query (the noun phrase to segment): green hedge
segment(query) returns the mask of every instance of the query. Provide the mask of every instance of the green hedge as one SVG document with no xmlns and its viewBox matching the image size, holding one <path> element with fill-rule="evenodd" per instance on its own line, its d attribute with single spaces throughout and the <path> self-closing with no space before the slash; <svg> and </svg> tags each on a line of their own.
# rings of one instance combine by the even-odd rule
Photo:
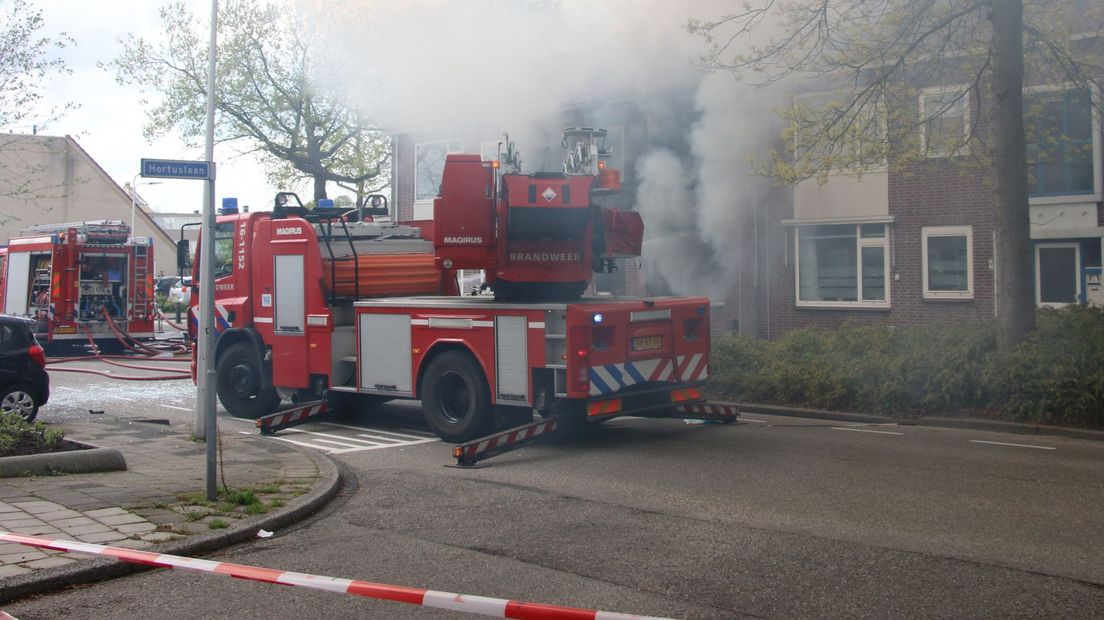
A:
<svg viewBox="0 0 1104 620">
<path fill-rule="evenodd" d="M 1104 427 L 1104 312 L 1097 308 L 1073 306 L 1058 310 L 1041 310 L 1036 331 L 1018 348 L 1004 354 L 996 352 L 996 328 L 992 322 L 972 322 L 951 326 L 891 327 L 846 327 L 836 330 L 811 328 L 794 331 L 773 342 L 731 334 L 716 340 L 713 345 L 711 392 L 717 397 L 741 401 L 881 414 L 899 417 L 914 417 L 931 414 L 978 413 L 1015 420 Z"/>
</svg>

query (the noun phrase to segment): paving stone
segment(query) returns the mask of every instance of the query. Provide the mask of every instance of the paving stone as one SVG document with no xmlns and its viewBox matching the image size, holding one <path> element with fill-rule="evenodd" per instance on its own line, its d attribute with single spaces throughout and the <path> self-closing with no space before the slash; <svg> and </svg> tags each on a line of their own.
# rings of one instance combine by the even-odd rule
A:
<svg viewBox="0 0 1104 620">
<path fill-rule="evenodd" d="M 7 565 L 5 566 L 0 566 L 0 579 L 28 573 L 33 571 L 20 565 Z"/>
<path fill-rule="evenodd" d="M 35 518 L 22 518 L 24 519 L 0 520 L 0 528 L 3 528 L 9 531 L 21 531 L 23 528 L 32 527 L 43 524 L 43 522 Z"/>
<path fill-rule="evenodd" d="M 177 540 L 183 538 L 181 535 L 170 532 L 150 532 L 140 536 L 141 540 L 154 544 L 158 544 Z"/>
<path fill-rule="evenodd" d="M 73 536 L 80 536 L 90 534 L 100 533 L 112 531 L 111 527 L 97 523 L 93 523 L 95 524 L 68 527 L 62 528 L 66 533 Z"/>
<path fill-rule="evenodd" d="M 0 556 L 0 563 L 5 565 L 18 563 L 46 558 L 46 554 L 31 547 L 25 547 L 26 550 L 18 553 L 9 554 Z"/>
<path fill-rule="evenodd" d="M 127 511 L 119 507 L 113 507 L 104 509 L 87 511 L 84 514 L 89 517 L 96 518 L 128 514 Z"/>
<path fill-rule="evenodd" d="M 96 525 L 98 522 L 91 518 L 83 516 L 76 516 L 76 517 L 57 520 L 50 522 L 55 526 L 61 528 L 76 527 L 86 525 Z"/>
<path fill-rule="evenodd" d="M 31 514 L 42 514 L 64 509 L 65 507 L 55 503 L 47 501 L 36 500 L 25 502 L 14 502 L 11 504 Z"/>
<path fill-rule="evenodd" d="M 81 541 L 96 544 L 104 544 L 126 539 L 127 535 L 117 532 L 111 531 L 109 532 L 95 533 L 78 536 Z"/>
<path fill-rule="evenodd" d="M 39 570 L 53 568 L 74 563 L 75 560 L 63 557 L 49 557 L 47 558 L 24 563 L 23 566 L 36 570 Z"/>
<path fill-rule="evenodd" d="M 11 505 L 4 502 L 0 502 L 0 514 L 4 513 L 20 511 L 21 513 L 21 509 Z"/>
<path fill-rule="evenodd" d="M 111 546 L 133 549 L 142 549 L 151 547 L 154 543 L 149 541 L 144 540 L 126 539 L 111 544 Z"/>
<path fill-rule="evenodd" d="M 154 531 L 158 528 L 155 524 L 147 522 L 126 524 L 115 526 L 115 529 L 120 532 L 128 534 L 135 534 Z"/>
<path fill-rule="evenodd" d="M 80 518 L 82 517 L 81 513 L 68 509 L 64 509 L 52 512 L 35 515 L 40 519 L 51 522 L 59 521 L 65 519 Z"/>
<path fill-rule="evenodd" d="M 117 515 L 101 517 L 97 517 L 96 520 L 106 525 L 112 526 L 116 526 L 129 524 L 146 522 L 146 520 L 140 516 L 130 513 L 122 515 Z"/>
</svg>

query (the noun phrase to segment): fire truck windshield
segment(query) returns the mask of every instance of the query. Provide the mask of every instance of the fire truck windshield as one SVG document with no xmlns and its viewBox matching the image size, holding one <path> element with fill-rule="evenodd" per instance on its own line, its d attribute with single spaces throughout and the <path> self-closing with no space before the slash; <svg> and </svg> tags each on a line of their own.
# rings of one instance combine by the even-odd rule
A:
<svg viewBox="0 0 1104 620">
<path fill-rule="evenodd" d="M 214 233 L 214 256 L 213 267 L 215 279 L 232 274 L 234 269 L 233 258 L 235 225 L 232 221 L 215 224 Z"/>
</svg>

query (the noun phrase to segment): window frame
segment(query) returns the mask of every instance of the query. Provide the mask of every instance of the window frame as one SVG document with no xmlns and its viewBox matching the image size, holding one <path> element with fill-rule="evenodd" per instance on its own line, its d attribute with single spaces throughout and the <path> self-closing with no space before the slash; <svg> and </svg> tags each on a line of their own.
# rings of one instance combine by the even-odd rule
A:
<svg viewBox="0 0 1104 620">
<path fill-rule="evenodd" d="M 1059 194 L 1031 195 L 1029 186 L 1029 204 L 1034 205 L 1098 202 L 1104 201 L 1104 179 L 1102 153 L 1100 115 L 1098 108 L 1100 97 L 1099 88 L 1094 84 L 1089 87 L 1092 149 L 1093 187 L 1092 192 L 1081 194 Z M 1064 93 L 1078 88 L 1075 84 L 1067 83 L 1059 83 L 1031 86 L 1024 89 L 1026 106 L 1026 95 L 1038 93 Z"/>
<path fill-rule="evenodd" d="M 971 121 L 972 117 L 970 90 L 967 85 L 953 85 L 925 88 L 920 90 L 918 97 L 920 142 L 921 152 L 928 158 L 947 158 L 970 154 L 970 138 L 972 127 Z M 935 95 L 958 94 L 962 95 L 959 101 L 962 106 L 963 133 L 962 137 L 963 141 L 960 147 L 948 152 L 929 150 L 927 142 L 928 124 L 933 118 L 928 117 L 926 111 L 926 98 Z"/>
<path fill-rule="evenodd" d="M 841 308 L 864 309 L 889 309 L 891 305 L 891 228 L 888 222 L 880 221 L 872 221 L 860 222 L 848 221 L 846 222 L 821 222 L 801 224 L 794 227 L 795 240 L 794 247 L 795 305 L 800 308 Z M 802 300 L 801 295 L 801 232 L 803 228 L 823 225 L 853 226 L 855 232 L 856 260 L 854 276 L 856 285 L 856 301 L 834 301 Z M 862 250 L 869 247 L 880 247 L 883 251 L 883 262 L 884 300 L 864 300 L 862 278 Z M 882 225 L 884 234 L 880 237 L 863 238 L 862 233 L 862 226 Z"/>
<path fill-rule="evenodd" d="M 974 250 L 972 238 L 972 225 L 962 225 L 960 226 L 929 226 L 921 228 L 921 259 L 923 300 L 974 300 Z M 936 291 L 930 290 L 929 281 L 928 241 L 931 237 L 962 237 L 966 237 L 966 249 L 967 289 L 963 291 Z"/>
</svg>

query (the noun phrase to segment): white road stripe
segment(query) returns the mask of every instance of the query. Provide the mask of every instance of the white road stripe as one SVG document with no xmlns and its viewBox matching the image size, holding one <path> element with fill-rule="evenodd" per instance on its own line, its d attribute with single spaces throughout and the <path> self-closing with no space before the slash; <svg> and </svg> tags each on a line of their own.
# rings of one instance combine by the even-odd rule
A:
<svg viewBox="0 0 1104 620">
<path fill-rule="evenodd" d="M 328 453 L 336 453 L 337 451 L 333 447 L 327 446 L 322 446 L 306 442 L 297 441 L 277 436 L 269 436 L 268 438 L 300 446 L 324 451 Z"/>
<path fill-rule="evenodd" d="M 439 442 L 439 439 L 424 439 L 426 440 L 414 441 L 403 444 L 397 444 L 373 446 L 368 446 L 360 448 L 353 448 L 349 449 L 332 451 L 331 454 L 341 454 L 353 452 L 373 450 L 393 448 L 396 447 L 403 447 L 427 443 Z"/>
<path fill-rule="evenodd" d="M 57 386 L 57 390 L 58 389 L 69 391 L 82 391 L 75 388 L 64 386 Z"/>
<path fill-rule="evenodd" d="M 739 417 L 739 421 L 746 422 L 759 423 L 766 424 L 769 422 L 762 420 L 754 419 L 743 417 Z"/>
<path fill-rule="evenodd" d="M 171 405 L 163 404 L 161 404 L 161 406 L 166 408 L 183 411 L 190 411 L 188 412 L 195 410 L 192 408 L 188 408 Z"/>
<path fill-rule="evenodd" d="M 885 431 L 881 431 L 857 428 L 841 427 L 828 427 L 834 430 L 869 433 L 891 435 L 901 436 L 904 434 L 899 432 Z"/>
<path fill-rule="evenodd" d="M 355 426 L 329 422 L 319 422 L 318 425 L 323 426 L 329 426 L 359 431 L 364 431 L 396 436 L 397 437 L 405 437 L 413 439 L 421 439 L 435 437 L 435 435 L 428 433 L 422 433 L 418 431 L 407 430 L 403 432 Z"/>
<path fill-rule="evenodd" d="M 321 433 L 313 431 L 308 431 L 297 428 L 288 428 L 279 430 L 294 433 L 308 434 L 312 436 L 334 439 L 341 441 L 354 442 L 356 443 L 346 444 L 350 447 L 354 447 L 359 444 L 379 445 L 377 443 L 340 435 L 325 433 Z"/>
<path fill-rule="evenodd" d="M 103 395 L 109 398 L 111 398 L 121 400 L 129 402 L 136 402 L 136 400 L 115 395 L 111 395 L 109 394 L 107 395 Z"/>
<path fill-rule="evenodd" d="M 324 444 L 331 444 L 344 448 L 355 448 L 359 447 L 357 444 L 338 441 L 333 440 L 324 438 L 320 438 L 312 440 Z"/>
<path fill-rule="evenodd" d="M 972 443 L 1003 446 L 1027 448 L 1050 450 L 1056 450 L 1057 448 L 1053 447 L 1033 445 L 1010 443 L 979 440 L 968 440 Z"/>
</svg>

